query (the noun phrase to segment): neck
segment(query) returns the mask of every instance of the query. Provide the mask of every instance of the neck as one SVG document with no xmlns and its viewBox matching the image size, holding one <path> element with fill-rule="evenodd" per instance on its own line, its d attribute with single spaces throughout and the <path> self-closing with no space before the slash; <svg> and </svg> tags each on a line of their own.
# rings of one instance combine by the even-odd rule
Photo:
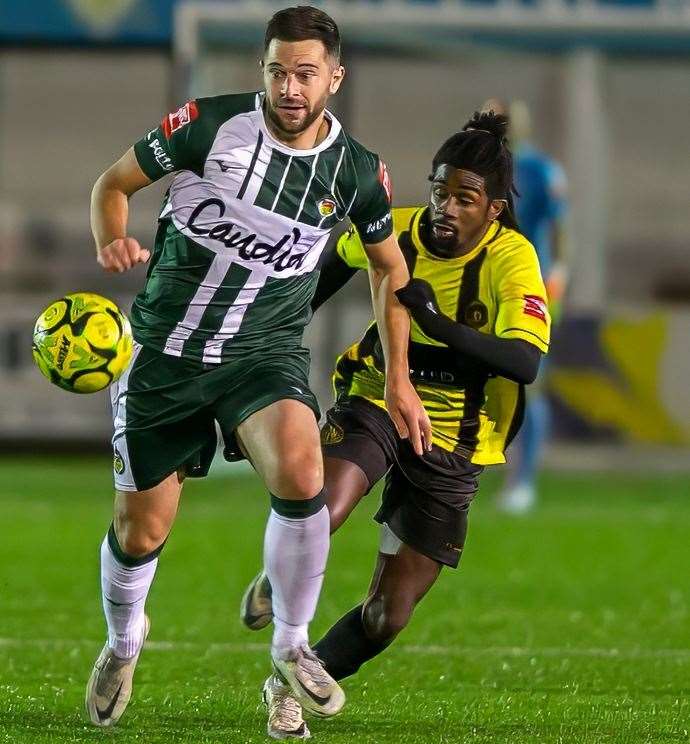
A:
<svg viewBox="0 0 690 744">
<path fill-rule="evenodd" d="M 329 133 L 330 129 L 330 123 L 324 111 L 304 130 L 294 134 L 286 132 L 278 127 L 276 125 L 270 117 L 265 114 L 265 107 L 263 113 L 266 126 L 272 136 L 282 143 L 293 149 L 304 150 L 309 150 L 315 148 L 325 140 Z"/>
</svg>

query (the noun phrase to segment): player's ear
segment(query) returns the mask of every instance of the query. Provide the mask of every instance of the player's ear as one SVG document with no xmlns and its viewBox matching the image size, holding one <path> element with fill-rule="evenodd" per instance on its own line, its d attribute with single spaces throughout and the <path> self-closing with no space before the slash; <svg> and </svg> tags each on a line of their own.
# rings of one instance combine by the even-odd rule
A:
<svg viewBox="0 0 690 744">
<path fill-rule="evenodd" d="M 490 201 L 489 210 L 489 215 L 488 215 L 491 220 L 497 219 L 504 209 L 506 204 L 506 200 L 500 199 L 494 199 Z"/>
<path fill-rule="evenodd" d="M 340 86 L 345 75 L 345 69 L 341 64 L 333 68 L 329 89 L 329 94 L 335 94 L 338 90 Z"/>
</svg>

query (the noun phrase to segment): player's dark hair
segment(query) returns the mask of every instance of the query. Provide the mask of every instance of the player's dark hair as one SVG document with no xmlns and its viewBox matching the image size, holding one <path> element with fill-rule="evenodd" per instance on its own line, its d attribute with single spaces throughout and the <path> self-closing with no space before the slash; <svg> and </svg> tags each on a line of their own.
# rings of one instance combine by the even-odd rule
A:
<svg viewBox="0 0 690 744">
<path fill-rule="evenodd" d="M 283 9 L 275 13 L 267 25 L 264 42 L 264 55 L 273 39 L 289 42 L 311 40 L 318 40 L 322 42 L 329 56 L 337 62 L 340 60 L 340 33 L 337 25 L 331 17 L 320 9 L 310 6 L 297 6 Z"/>
<path fill-rule="evenodd" d="M 489 112 L 475 112 L 471 119 L 465 124 L 462 131 L 455 134 L 445 141 L 432 160 L 433 173 L 442 164 L 470 171 L 484 178 L 488 199 L 506 199 L 506 205 L 499 216 L 499 221 L 507 227 L 519 231 L 519 227 L 515 216 L 513 194 L 517 194 L 513 181 L 513 161 L 507 138 L 508 116 Z"/>
</svg>

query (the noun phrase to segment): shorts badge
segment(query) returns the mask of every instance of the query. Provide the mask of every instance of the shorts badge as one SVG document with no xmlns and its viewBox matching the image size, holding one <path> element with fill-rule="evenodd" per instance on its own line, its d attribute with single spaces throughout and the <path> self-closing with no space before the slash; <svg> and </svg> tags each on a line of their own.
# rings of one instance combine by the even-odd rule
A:
<svg viewBox="0 0 690 744">
<path fill-rule="evenodd" d="M 114 450 L 113 467 L 116 474 L 120 475 L 124 472 L 125 468 L 125 464 L 123 459 L 117 449 Z"/>
<path fill-rule="evenodd" d="M 342 428 L 336 424 L 329 422 L 324 425 L 321 431 L 321 444 L 325 446 L 337 444 L 343 441 L 344 437 L 344 432 Z"/>
</svg>

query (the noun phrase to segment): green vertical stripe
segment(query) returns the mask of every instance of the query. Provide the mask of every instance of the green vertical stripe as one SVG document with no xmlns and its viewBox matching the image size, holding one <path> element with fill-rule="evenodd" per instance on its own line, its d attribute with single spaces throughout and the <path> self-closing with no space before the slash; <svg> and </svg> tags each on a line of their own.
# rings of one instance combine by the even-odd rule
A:
<svg viewBox="0 0 690 744">
<path fill-rule="evenodd" d="M 184 317 L 190 303 L 195 295 L 199 285 L 204 280 L 215 255 L 209 250 L 182 235 L 170 220 L 162 220 L 159 225 L 155 241 L 154 252 L 149 264 L 146 285 L 134 300 L 131 320 L 141 338 L 153 345 L 163 344 L 171 332 Z"/>
<path fill-rule="evenodd" d="M 221 329 L 225 316 L 249 278 L 252 270 L 237 264 L 232 263 L 220 286 L 204 311 L 198 327 L 186 342 L 186 348 L 200 348 L 202 355 L 205 342 Z"/>
<path fill-rule="evenodd" d="M 315 156 L 309 156 L 305 157 L 294 157 L 292 161 L 289 177 L 286 181 L 274 212 L 283 216 L 294 219 L 296 215 L 310 177 L 313 160 Z"/>
<path fill-rule="evenodd" d="M 271 211 L 276 196 L 291 157 L 274 148 L 262 183 L 254 203 L 257 206 Z M 288 174 L 285 184 L 286 187 L 289 180 L 292 174 Z"/>
<path fill-rule="evenodd" d="M 318 160 L 315 173 L 305 200 L 303 209 L 299 219 L 302 223 L 317 226 L 324 217 L 318 212 L 318 202 L 325 197 L 335 198 L 331 190 L 331 184 L 340 155 L 341 147 L 334 147 L 321 153 Z M 338 218 L 332 217 L 327 224 L 334 224 Z"/>
</svg>

